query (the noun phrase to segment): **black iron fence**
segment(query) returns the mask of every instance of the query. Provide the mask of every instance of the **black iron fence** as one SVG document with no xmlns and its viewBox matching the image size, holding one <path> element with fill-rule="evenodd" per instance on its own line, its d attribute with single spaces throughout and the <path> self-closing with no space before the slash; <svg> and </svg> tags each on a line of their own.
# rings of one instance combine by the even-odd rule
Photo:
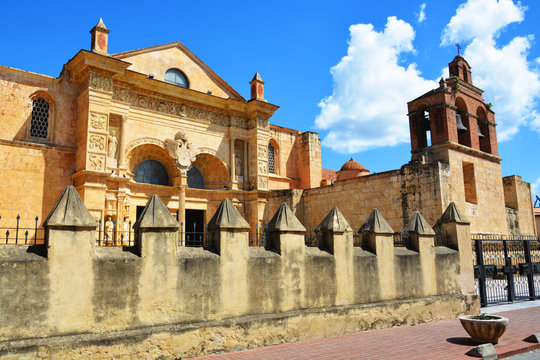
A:
<svg viewBox="0 0 540 360">
<path fill-rule="evenodd" d="M 504 302 L 511 302 L 521 300 L 533 300 L 540 297 L 540 238 L 533 236 L 509 235 L 505 236 L 497 235 L 473 234 L 472 241 L 475 285 L 480 298 L 481 306 Z"/>
<path fill-rule="evenodd" d="M 7 245 L 41 245 L 45 243 L 45 232 L 43 228 L 38 225 L 40 220 L 37 216 L 33 219 L 29 220 L 22 220 L 20 215 L 17 215 L 14 221 L 7 221 L 0 216 L 0 240 L 0 244 Z"/>
<path fill-rule="evenodd" d="M 313 231 L 312 227 L 310 225 L 309 230 L 309 231 L 305 233 L 304 237 L 305 241 L 305 245 L 308 247 L 319 247 L 321 238 L 321 234 L 317 231 Z"/>
<path fill-rule="evenodd" d="M 116 221 L 109 220 L 104 222 L 100 219 L 98 223 L 96 238 L 96 245 L 102 247 L 129 247 L 134 246 L 134 234 L 131 221 L 117 224 Z"/>
<path fill-rule="evenodd" d="M 255 231 L 256 232 L 249 232 L 249 246 L 260 247 L 266 247 L 267 243 L 267 234 L 264 230 L 264 227 L 260 229 L 258 224 L 256 224 Z"/>
</svg>

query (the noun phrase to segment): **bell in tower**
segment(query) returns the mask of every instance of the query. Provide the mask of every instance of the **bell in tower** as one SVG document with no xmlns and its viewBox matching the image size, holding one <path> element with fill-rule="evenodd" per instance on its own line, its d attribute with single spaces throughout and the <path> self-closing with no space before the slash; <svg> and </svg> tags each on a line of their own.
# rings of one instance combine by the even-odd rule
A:
<svg viewBox="0 0 540 360">
<path fill-rule="evenodd" d="M 465 127 L 462 121 L 461 115 L 460 114 L 456 112 L 456 117 L 457 129 L 458 133 L 463 133 L 467 132 L 468 129 Z"/>
</svg>

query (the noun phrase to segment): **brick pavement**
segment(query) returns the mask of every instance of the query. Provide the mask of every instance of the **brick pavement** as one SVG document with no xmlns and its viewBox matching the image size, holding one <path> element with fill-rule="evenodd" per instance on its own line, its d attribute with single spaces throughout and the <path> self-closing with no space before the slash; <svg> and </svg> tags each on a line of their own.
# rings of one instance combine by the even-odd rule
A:
<svg viewBox="0 0 540 360">
<path fill-rule="evenodd" d="M 459 319 L 414 325 L 354 333 L 336 337 L 298 342 L 233 353 L 215 355 L 199 358 L 209 360 L 236 360 L 259 359 L 271 360 L 276 359 L 334 359 L 412 359 L 475 359 L 467 354 L 476 345 L 461 326 Z M 500 359 L 506 357 L 531 350 L 540 348 L 540 344 L 522 341 L 534 332 L 540 332 L 540 307 L 532 307 L 525 309 L 509 311 L 497 313 L 510 319 L 509 327 L 495 347 Z"/>
</svg>

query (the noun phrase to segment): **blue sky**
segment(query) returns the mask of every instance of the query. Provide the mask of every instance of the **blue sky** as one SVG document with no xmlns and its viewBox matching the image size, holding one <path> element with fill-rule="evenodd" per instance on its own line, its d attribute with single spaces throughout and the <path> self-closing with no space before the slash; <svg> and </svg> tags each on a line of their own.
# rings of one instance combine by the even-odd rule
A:
<svg viewBox="0 0 540 360">
<path fill-rule="evenodd" d="M 352 156 L 372 172 L 396 169 L 410 160 L 406 102 L 431 89 L 442 75 L 447 76 L 447 64 L 456 54 L 455 42 L 461 43 L 462 52 L 472 67 L 473 83 L 483 89 L 486 102 L 492 102 L 498 124 L 499 144 L 503 175 L 517 174 L 533 184 L 540 195 L 540 164 L 537 147 L 540 134 L 540 24 L 540 2 L 531 0 L 391 1 L 274 1 L 270 2 L 180 1 L 96 1 L 79 5 L 75 2 L 7 2 L 4 7 L 4 29 L 0 34 L 0 64 L 57 77 L 64 64 L 82 48 L 89 49 L 90 39 L 89 31 L 101 17 L 110 30 L 109 53 L 115 53 L 180 40 L 242 95 L 249 97 L 249 82 L 257 70 L 266 83 L 265 96 L 269 102 L 281 106 L 272 119 L 275 125 L 319 132 L 323 145 L 323 167 L 337 169 Z"/>
</svg>

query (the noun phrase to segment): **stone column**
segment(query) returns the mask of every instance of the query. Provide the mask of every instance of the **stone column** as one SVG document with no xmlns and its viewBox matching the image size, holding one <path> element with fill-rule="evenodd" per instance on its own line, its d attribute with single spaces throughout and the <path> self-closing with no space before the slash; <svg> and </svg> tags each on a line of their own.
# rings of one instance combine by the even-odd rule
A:
<svg viewBox="0 0 540 360">
<path fill-rule="evenodd" d="M 126 116 L 122 116 L 121 119 L 120 130 L 119 151 L 118 149 L 119 153 L 118 161 L 119 163 L 118 167 L 122 169 L 126 169 L 125 159 L 126 155 L 125 153 L 126 149 L 127 136 L 126 125 L 127 120 Z"/>
<path fill-rule="evenodd" d="M 139 320 L 144 324 L 152 324 L 167 323 L 179 315 L 179 306 L 176 300 L 176 291 L 179 270 L 178 261 L 178 223 L 170 213 L 168 209 L 157 195 L 152 195 L 138 220 L 133 226 L 136 234 L 135 243 L 141 257 L 141 272 L 138 293 L 139 303 L 137 311 Z"/>
<path fill-rule="evenodd" d="M 359 230 L 360 235 L 365 236 L 366 242 L 364 245 L 369 251 L 377 255 L 377 267 L 379 287 L 381 300 L 394 299 L 396 294 L 394 277 L 395 269 L 395 262 L 393 236 L 394 231 L 384 218 L 380 212 L 375 207 Z"/>
<path fill-rule="evenodd" d="M 353 250 L 352 230 L 347 221 L 337 207 L 334 207 L 317 227 L 316 231 L 322 233 L 322 245 L 334 255 L 335 269 L 335 275 L 337 283 L 337 291 L 335 305 L 341 305 L 352 304 L 354 301 L 354 281 Z"/>
<path fill-rule="evenodd" d="M 59 332 L 75 332 L 87 331 L 91 325 L 93 317 L 93 291 L 94 285 L 93 262 L 95 252 L 96 230 L 97 224 L 73 186 L 68 186 L 64 191 L 44 223 L 49 269 L 50 293 L 48 316 L 50 325 Z"/>
<path fill-rule="evenodd" d="M 179 192 L 178 215 L 178 222 L 183 225 L 183 232 L 180 236 L 180 240 L 183 245 L 185 242 L 186 222 L 185 224 L 186 196 L 186 191 L 188 186 L 187 183 L 187 173 L 181 170 L 179 178 Z"/>
<path fill-rule="evenodd" d="M 404 229 L 404 232 L 407 236 L 408 247 L 409 246 L 420 254 L 420 259 L 423 282 L 424 296 L 436 295 L 437 290 L 435 268 L 435 253 L 434 242 L 435 232 L 419 212 L 417 210 L 411 219 Z"/>
<path fill-rule="evenodd" d="M 305 302 L 305 261 L 306 255 L 304 235 L 306 231 L 305 227 L 299 221 L 286 203 L 283 203 L 267 225 L 266 228 L 268 235 L 268 242 L 267 246 L 281 255 L 281 280 L 280 289 L 283 289 L 283 297 L 280 311 L 286 311 L 303 308 Z"/>
<path fill-rule="evenodd" d="M 209 238 L 209 246 L 217 251 L 220 256 L 221 292 L 221 300 L 223 315 L 224 317 L 241 315 L 246 313 L 248 309 L 248 302 L 249 296 L 247 279 L 248 273 L 248 255 L 249 225 L 228 199 L 224 199 L 216 211 L 216 212 L 208 224 Z"/>
<path fill-rule="evenodd" d="M 470 221 L 459 211 L 454 202 L 451 202 L 439 220 L 443 234 L 447 235 L 448 246 L 453 249 L 459 251 L 460 264 L 458 278 L 459 285 L 463 294 L 476 294 L 474 282 L 474 272 L 471 240 L 470 227 Z"/>
<path fill-rule="evenodd" d="M 235 154 L 235 148 L 234 139 L 231 134 L 229 134 L 230 138 L 229 137 L 230 157 L 229 161 L 230 163 L 230 182 L 231 188 L 236 181 Z"/>
</svg>

